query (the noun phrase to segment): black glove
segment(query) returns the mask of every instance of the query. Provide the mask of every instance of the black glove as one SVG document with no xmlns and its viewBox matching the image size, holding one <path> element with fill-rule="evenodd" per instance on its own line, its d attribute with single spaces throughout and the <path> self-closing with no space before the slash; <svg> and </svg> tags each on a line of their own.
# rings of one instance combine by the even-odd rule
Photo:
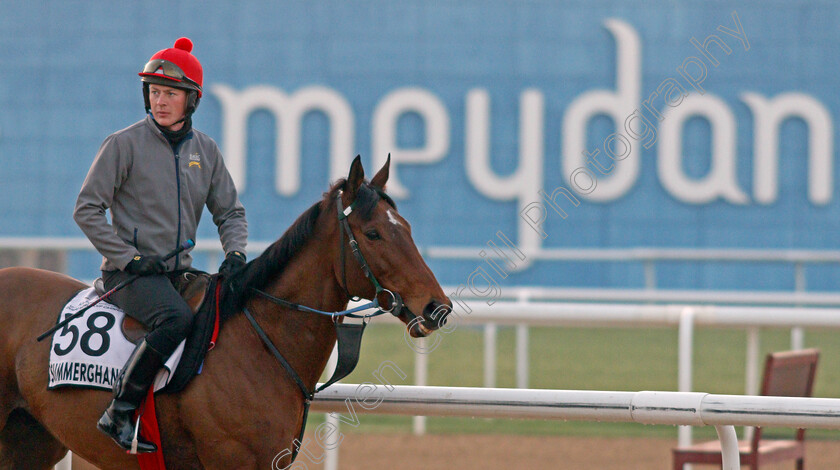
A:
<svg viewBox="0 0 840 470">
<path fill-rule="evenodd" d="M 159 256 L 147 256 L 137 255 L 125 266 L 125 271 L 131 274 L 135 274 L 141 276 L 157 274 L 163 274 L 166 270 L 166 266 L 161 257 Z"/>
<path fill-rule="evenodd" d="M 228 277 L 243 268 L 246 264 L 246 258 L 244 254 L 238 251 L 232 251 L 227 254 L 225 259 L 219 267 L 219 273 L 224 277 Z"/>
</svg>

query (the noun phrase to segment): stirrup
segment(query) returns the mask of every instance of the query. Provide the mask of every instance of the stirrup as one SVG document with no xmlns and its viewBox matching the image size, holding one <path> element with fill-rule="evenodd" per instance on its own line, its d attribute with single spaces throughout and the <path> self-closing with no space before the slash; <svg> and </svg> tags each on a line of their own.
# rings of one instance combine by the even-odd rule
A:
<svg viewBox="0 0 840 470">
<path fill-rule="evenodd" d="M 132 455 L 136 455 L 137 453 L 139 435 L 140 421 L 140 417 L 143 415 L 139 415 L 136 420 L 134 433 L 132 441 L 131 448 L 128 453 Z"/>
</svg>

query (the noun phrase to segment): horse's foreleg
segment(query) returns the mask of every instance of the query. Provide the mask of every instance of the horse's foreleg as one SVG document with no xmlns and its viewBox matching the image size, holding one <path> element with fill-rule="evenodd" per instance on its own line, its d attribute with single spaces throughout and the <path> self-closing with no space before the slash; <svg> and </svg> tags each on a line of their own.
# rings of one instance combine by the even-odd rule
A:
<svg viewBox="0 0 840 470">
<path fill-rule="evenodd" d="M 21 409 L 16 409 L 8 415 L 5 425 L 0 433 L 0 469 L 22 469 L 45 470 L 50 469 L 63 458 L 68 449 L 59 442 L 25 411 Z"/>
<path fill-rule="evenodd" d="M 0 469 L 51 469 L 66 453 L 68 449 L 56 439 L 37 421 L 24 409 L 26 405 L 17 388 L 17 381 L 13 370 L 5 370 L 0 376 Z"/>
<path fill-rule="evenodd" d="M 67 448 L 57 440 L 51 432 L 35 418 L 32 410 L 43 409 L 48 400 L 43 400 L 46 386 L 48 343 L 35 343 L 35 337 L 54 323 L 63 302 L 84 285 L 63 275 L 39 270 L 20 268 L 0 269 L 0 322 L 4 326 L 0 332 L 0 469 L 50 469 L 66 454 Z M 29 383 L 30 389 L 39 391 L 39 395 L 26 396 L 22 390 L 22 380 L 33 379 L 35 383 Z M 36 397 L 34 407 L 31 397 Z"/>
</svg>

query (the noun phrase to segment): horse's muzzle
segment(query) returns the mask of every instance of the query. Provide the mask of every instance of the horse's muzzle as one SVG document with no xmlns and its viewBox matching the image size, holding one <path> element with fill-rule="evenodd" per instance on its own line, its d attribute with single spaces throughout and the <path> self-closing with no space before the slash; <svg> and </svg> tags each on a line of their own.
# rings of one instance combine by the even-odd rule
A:
<svg viewBox="0 0 840 470">
<path fill-rule="evenodd" d="M 448 317 L 452 310 L 451 305 L 445 304 L 437 301 L 437 300 L 433 300 L 424 307 L 422 318 L 423 316 L 423 323 L 426 328 L 430 330 L 437 330 L 445 325 Z"/>
<path fill-rule="evenodd" d="M 424 337 L 431 334 L 445 325 L 448 316 L 452 311 L 452 306 L 433 300 L 424 306 L 423 310 L 421 315 L 417 315 L 406 305 L 404 305 L 398 317 L 407 324 L 409 333 L 413 337 Z"/>
</svg>

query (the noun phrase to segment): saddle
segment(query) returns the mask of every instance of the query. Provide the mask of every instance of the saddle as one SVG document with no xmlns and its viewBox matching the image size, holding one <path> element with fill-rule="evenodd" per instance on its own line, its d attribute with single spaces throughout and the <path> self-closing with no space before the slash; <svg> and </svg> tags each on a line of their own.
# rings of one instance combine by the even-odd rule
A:
<svg viewBox="0 0 840 470">
<path fill-rule="evenodd" d="M 188 304 L 195 315 L 204 301 L 211 278 L 210 274 L 200 271 L 186 271 L 172 281 L 175 288 Z M 124 335 L 130 342 L 137 344 L 150 332 L 142 323 L 127 315 L 126 315 L 122 323 L 121 328 Z M 96 291 L 97 295 L 102 296 L 107 292 L 102 278 L 97 278 L 93 284 Z"/>
<path fill-rule="evenodd" d="M 218 330 L 218 317 L 216 295 L 208 295 L 208 293 L 216 293 L 219 278 L 200 271 L 187 271 L 173 280 L 173 285 L 186 301 L 193 311 L 193 315 L 191 327 L 186 339 L 185 347 L 178 366 L 168 384 L 161 391 L 165 393 L 174 393 L 183 389 L 195 375 L 199 373 L 206 353 L 215 345 L 212 343 L 214 335 Z M 125 314 L 121 329 L 124 335 L 130 342 L 137 344 L 150 332 L 143 324 Z M 98 278 L 94 283 L 94 287 L 100 296 L 105 293 L 104 282 Z"/>
</svg>

